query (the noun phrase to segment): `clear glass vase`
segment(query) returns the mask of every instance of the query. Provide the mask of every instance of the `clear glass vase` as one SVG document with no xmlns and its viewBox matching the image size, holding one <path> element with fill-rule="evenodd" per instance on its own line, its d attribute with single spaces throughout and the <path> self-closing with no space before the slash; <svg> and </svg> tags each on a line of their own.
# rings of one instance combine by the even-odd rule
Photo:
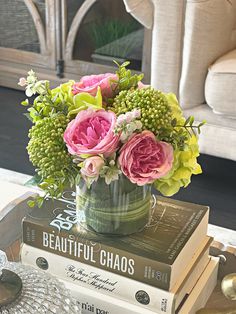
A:
<svg viewBox="0 0 236 314">
<path fill-rule="evenodd" d="M 124 175 L 120 175 L 120 179 L 112 182 L 108 185 L 103 178 L 99 178 L 97 182 L 95 182 L 88 188 L 84 180 L 80 180 L 80 181 L 76 188 L 76 204 L 78 213 L 79 221 L 83 223 L 86 227 L 100 233 L 118 235 L 128 235 L 142 230 L 149 220 L 151 201 L 151 185 L 139 186 L 130 182 Z"/>
</svg>

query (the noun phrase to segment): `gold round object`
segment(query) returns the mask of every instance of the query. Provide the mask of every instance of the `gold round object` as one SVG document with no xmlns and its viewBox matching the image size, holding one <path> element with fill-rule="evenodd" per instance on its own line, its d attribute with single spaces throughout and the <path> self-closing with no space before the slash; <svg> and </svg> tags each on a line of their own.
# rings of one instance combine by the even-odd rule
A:
<svg viewBox="0 0 236 314">
<path fill-rule="evenodd" d="M 236 300 L 236 273 L 232 273 L 224 277 L 222 281 L 221 286 L 222 291 L 226 298 L 230 299 L 231 300 Z"/>
<path fill-rule="evenodd" d="M 13 272 L 9 270 L 5 269 L 3 269 L 1 274 L 0 277 L 0 307 L 5 306 L 15 301 L 20 294 L 22 290 L 22 282 L 19 276 Z"/>
</svg>

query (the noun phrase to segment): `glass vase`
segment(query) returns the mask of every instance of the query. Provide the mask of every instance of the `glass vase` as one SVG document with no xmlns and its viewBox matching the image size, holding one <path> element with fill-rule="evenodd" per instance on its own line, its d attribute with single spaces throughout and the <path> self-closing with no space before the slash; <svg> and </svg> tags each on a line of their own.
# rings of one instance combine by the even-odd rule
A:
<svg viewBox="0 0 236 314">
<path fill-rule="evenodd" d="M 89 187 L 88 188 L 84 180 L 80 180 L 80 181 L 76 188 L 76 203 L 79 220 L 88 228 L 100 233 L 118 235 L 126 235 L 141 231 L 148 222 L 149 218 L 151 203 L 151 185 L 139 186 L 130 182 L 124 175 L 121 175 L 118 180 L 111 182 L 108 186 L 103 178 L 100 178 Z"/>
</svg>

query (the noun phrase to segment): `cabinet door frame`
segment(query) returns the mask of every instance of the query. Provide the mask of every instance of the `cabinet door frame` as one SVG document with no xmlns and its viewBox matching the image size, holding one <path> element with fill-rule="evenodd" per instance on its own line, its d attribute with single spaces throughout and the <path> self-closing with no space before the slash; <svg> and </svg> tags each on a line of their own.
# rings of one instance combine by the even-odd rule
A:
<svg viewBox="0 0 236 314">
<path fill-rule="evenodd" d="M 97 74 L 107 72 L 114 72 L 114 67 L 91 62 L 75 59 L 73 59 L 73 52 L 76 38 L 79 28 L 82 23 L 85 16 L 90 9 L 98 0 L 85 0 L 81 6 L 76 13 L 73 19 L 69 29 L 68 34 L 66 33 L 67 29 L 67 0 L 62 0 L 62 17 L 63 23 L 62 28 L 63 48 L 64 70 L 65 77 L 75 78 L 75 75 L 77 79 L 84 75 Z M 144 28 L 144 40 L 143 45 L 147 49 L 143 49 L 142 62 L 142 67 L 141 71 L 145 73 L 146 82 L 150 82 L 150 75 L 151 53 L 152 31 Z"/>
<path fill-rule="evenodd" d="M 56 46 L 55 27 L 56 23 L 55 19 L 56 15 L 56 4 L 54 0 L 45 0 L 45 25 L 44 25 L 37 7 L 32 0 L 23 0 L 32 18 L 37 34 L 40 46 L 40 53 L 31 52 L 12 48 L 0 47 L 0 85 L 15 88 L 17 88 L 17 81 L 20 76 L 25 76 L 30 69 L 34 69 L 39 77 L 55 80 L 56 54 Z"/>
<path fill-rule="evenodd" d="M 88 11 L 98 0 L 85 0 L 76 13 L 72 21 L 72 23 L 67 34 L 67 0 L 45 0 L 45 25 L 41 18 L 39 11 L 33 0 L 23 0 L 31 16 L 37 33 L 40 46 L 40 53 L 37 53 L 10 48 L 0 47 L 0 85 L 17 89 L 22 89 L 17 84 L 19 77 L 26 76 L 28 71 L 32 69 L 36 72 L 39 79 L 46 79 L 51 81 L 52 85 L 57 85 L 70 79 L 78 80 L 85 75 L 95 74 L 114 71 L 114 67 L 81 60 L 73 59 L 73 52 L 76 36 L 84 17 Z M 145 74 L 145 81 L 150 82 L 151 46 L 151 37 L 152 31 L 145 29 L 144 34 L 144 45 L 145 47 L 142 58 L 142 70 Z M 57 77 L 57 63 L 60 58 L 63 63 L 63 77 Z"/>
</svg>

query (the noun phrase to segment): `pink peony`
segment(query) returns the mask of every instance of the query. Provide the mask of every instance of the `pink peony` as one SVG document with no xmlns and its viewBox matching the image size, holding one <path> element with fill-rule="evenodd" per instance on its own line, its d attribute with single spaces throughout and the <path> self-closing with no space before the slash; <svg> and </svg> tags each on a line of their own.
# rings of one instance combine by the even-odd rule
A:
<svg viewBox="0 0 236 314">
<path fill-rule="evenodd" d="M 64 141 L 66 142 L 69 153 L 73 155 L 91 154 L 92 155 L 104 154 L 109 155 L 113 153 L 117 148 L 119 140 L 119 136 L 115 135 L 113 131 L 116 123 L 116 116 L 113 112 L 109 112 L 102 109 L 97 111 L 92 110 L 94 109 L 89 108 L 89 109 L 80 111 L 77 115 L 75 119 L 70 122 L 67 127 L 64 134 Z"/>
<path fill-rule="evenodd" d="M 118 78 L 116 74 L 109 73 L 105 73 L 105 74 L 94 75 L 86 76 L 82 77 L 80 81 L 76 83 L 72 86 L 72 92 L 74 95 L 82 92 L 86 92 L 92 95 L 92 96 L 96 96 L 98 86 L 100 86 L 101 90 L 102 96 L 105 97 L 109 98 L 113 96 L 114 92 L 113 92 L 117 85 L 116 82 L 112 82 L 114 81 L 118 81 Z"/>
<path fill-rule="evenodd" d="M 104 165 L 104 159 L 99 156 L 94 156 L 87 158 L 83 163 L 83 167 L 81 168 L 81 172 L 83 176 L 93 178 L 98 178 L 100 170 Z"/>
<path fill-rule="evenodd" d="M 171 145 L 167 143 L 161 141 L 157 141 L 154 134 L 149 131 L 143 131 L 142 133 L 134 135 L 130 139 L 122 148 L 120 152 L 119 161 L 121 168 L 122 172 L 129 178 L 132 183 L 135 183 L 140 186 L 147 184 L 152 183 L 157 179 L 164 176 L 169 172 L 172 167 L 173 159 L 173 149 Z"/>
</svg>

